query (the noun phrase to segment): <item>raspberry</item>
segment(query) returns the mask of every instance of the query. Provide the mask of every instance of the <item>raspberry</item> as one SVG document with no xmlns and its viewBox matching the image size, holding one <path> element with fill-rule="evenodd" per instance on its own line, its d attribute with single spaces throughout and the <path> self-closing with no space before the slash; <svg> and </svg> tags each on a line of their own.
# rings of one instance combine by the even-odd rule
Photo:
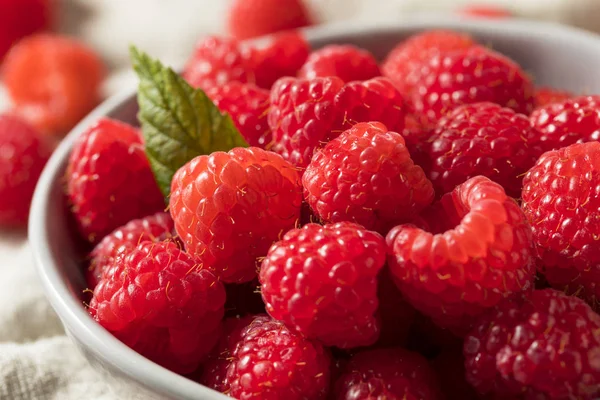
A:
<svg viewBox="0 0 600 400">
<path fill-rule="evenodd" d="M 382 71 L 385 76 L 392 80 L 402 94 L 407 96 L 411 94 L 416 87 L 418 81 L 415 75 L 420 65 L 435 56 L 444 53 L 463 49 L 471 47 L 477 43 L 467 34 L 457 32 L 442 30 L 433 30 L 411 36 L 409 39 L 398 44 L 388 55 L 382 65 Z"/>
<path fill-rule="evenodd" d="M 3 79 L 17 111 L 43 133 L 59 137 L 65 134 L 97 104 L 100 98 L 100 86 L 105 74 L 104 66 L 95 52 L 76 40 L 56 35 L 40 34 L 24 39 L 13 47 L 6 57 L 3 68 Z"/>
<path fill-rule="evenodd" d="M 550 289 L 535 291 L 529 296 L 519 296 L 505 301 L 483 318 L 465 339 L 464 349 L 467 380 L 482 394 L 495 394 L 499 396 L 521 396 L 528 399 L 575 399 L 588 400 L 597 399 L 600 395 L 600 316 L 596 314 L 581 300 Z"/>
<path fill-rule="evenodd" d="M 254 82 L 254 75 L 250 61 L 237 40 L 233 39 L 210 36 L 198 42 L 192 55 L 185 65 L 182 75 L 192 86 L 201 88 L 205 90 L 214 86 L 219 86 L 232 81 L 238 81 L 243 83 Z"/>
<path fill-rule="evenodd" d="M 271 92 L 271 108 L 269 114 L 269 124 L 273 132 L 274 144 L 273 150 L 295 165 L 302 168 L 308 165 L 315 149 L 333 139 L 343 132 L 359 122 L 379 121 L 391 129 L 401 131 L 404 127 L 405 109 L 402 97 L 390 81 L 384 78 L 376 78 L 366 81 L 343 84 L 342 80 L 336 77 L 304 79 L 284 78 L 277 81 Z"/>
<path fill-rule="evenodd" d="M 537 109 L 533 112 L 530 118 L 532 126 L 540 132 L 539 143 L 545 151 L 558 149 L 579 142 L 583 142 L 596 141 L 600 140 L 600 96 L 580 96 L 556 103 L 552 103 Z"/>
<path fill-rule="evenodd" d="M 297 171 L 278 155 L 258 148 L 235 148 L 227 153 L 219 152 L 197 157 L 178 170 L 173 179 L 170 201 L 170 209 L 178 234 L 184 242 L 188 251 L 212 269 L 223 282 L 232 283 L 248 282 L 257 277 L 257 258 L 265 256 L 272 243 L 294 226 L 299 218 L 302 199 L 300 180 Z"/>
<path fill-rule="evenodd" d="M 385 244 L 382 237 L 355 224 L 345 222 L 322 226 L 313 223 L 290 231 L 281 240 L 272 246 L 262 264 L 259 276 L 262 296 L 268 313 L 274 318 L 282 321 L 308 338 L 321 340 L 325 345 L 350 348 L 373 344 L 379 336 L 379 325 L 374 315 L 378 308 L 377 287 L 377 275 L 385 262 Z"/>
<path fill-rule="evenodd" d="M 528 117 L 493 103 L 477 103 L 458 107 L 439 122 L 438 126 L 421 146 L 422 152 L 418 161 L 423 167 L 439 195 L 452 191 L 459 184 L 476 175 L 483 175 L 502 185 L 508 195 L 519 198 L 522 186 L 522 176 L 536 161 L 543 151 L 534 142 L 538 140 L 539 133 L 530 126 Z"/>
<path fill-rule="evenodd" d="M 171 237 L 174 229 L 174 225 L 169 213 L 161 212 L 142 218 L 133 220 L 122 226 L 103 238 L 95 247 L 90 255 L 91 259 L 87 275 L 87 282 L 90 289 L 94 288 L 102 277 L 106 269 L 113 264 L 115 258 L 120 254 L 130 251 L 143 241 L 151 241 L 156 242 L 165 240 Z"/>
<path fill-rule="evenodd" d="M 500 19 L 509 18 L 513 16 L 510 11 L 502 7 L 490 5 L 472 5 L 470 6 L 466 6 L 459 10 L 459 13 L 464 16 L 477 18 L 496 19 Z"/>
<path fill-rule="evenodd" d="M 37 181 L 51 152 L 50 146 L 41 139 L 39 133 L 24 121 L 14 115 L 0 114 L 0 226 L 24 226 L 27 222 L 30 204 Z"/>
<path fill-rule="evenodd" d="M 459 105 L 481 102 L 490 102 L 513 109 L 518 112 L 529 115 L 533 106 L 533 89 L 530 79 L 518 65 L 508 58 L 496 52 L 479 46 L 475 46 L 449 53 L 439 53 L 430 58 L 428 62 L 424 62 L 415 72 L 415 79 L 418 83 L 410 98 L 412 105 L 417 113 L 422 115 L 427 122 L 434 122 Z"/>
<path fill-rule="evenodd" d="M 536 89 L 534 94 L 535 104 L 536 107 L 544 107 L 552 103 L 556 103 L 563 102 L 575 96 L 571 93 L 566 91 L 545 87 Z"/>
<path fill-rule="evenodd" d="M 544 153 L 533 168 L 525 176 L 523 184 L 523 210 L 533 227 L 533 237 L 542 266 L 542 270 L 547 279 L 553 287 L 577 294 L 588 300 L 593 306 L 597 306 L 600 300 L 600 253 L 597 243 L 600 225 L 600 144 L 596 141 L 582 144 L 574 144 L 565 148 Z"/>
<path fill-rule="evenodd" d="M 227 22 L 227 29 L 232 36 L 241 39 L 246 39 L 286 30 L 290 30 L 311 25 L 311 19 L 306 8 L 301 0 L 234 0 L 230 7 Z"/>
<path fill-rule="evenodd" d="M 281 399 L 290 400 L 311 399 L 318 400 L 326 398 L 329 381 L 330 357 L 327 351 L 319 344 L 307 339 L 266 316 L 257 316 L 241 333 L 239 341 L 232 351 L 223 388 L 229 396 L 239 399 Z"/>
<path fill-rule="evenodd" d="M 191 256 L 180 250 L 176 243 L 143 241 L 134 250 L 114 259 L 114 274 L 101 280 L 95 288 L 89 311 L 93 318 L 123 342 L 141 354 L 155 362 L 178 373 L 193 372 L 217 342 L 225 297 L 223 286 L 212 273 L 198 264 Z"/>
<path fill-rule="evenodd" d="M 404 299 L 394 283 L 388 268 L 384 268 L 379 274 L 378 281 L 378 291 L 379 307 L 378 311 L 381 322 L 381 330 L 379 338 L 376 344 L 377 347 L 403 346 L 407 344 L 410 329 L 415 319 L 416 313 L 413 307 L 408 304 Z"/>
<path fill-rule="evenodd" d="M 454 191 L 443 196 L 423 217 L 427 230 L 411 225 L 401 225 L 393 229 L 387 236 L 389 258 L 388 262 L 395 280 L 405 298 L 418 310 L 430 317 L 441 327 L 448 328 L 458 335 L 466 333 L 476 317 L 495 305 L 505 297 L 530 289 L 533 285 L 535 269 L 532 246 L 531 229 L 519 207 L 513 199 L 507 196 L 501 186 L 482 176 L 477 176 L 456 187 Z"/>
<path fill-rule="evenodd" d="M 269 105 L 269 91 L 258 88 L 251 84 L 245 84 L 238 82 L 230 82 L 225 84 L 211 87 L 205 92 L 209 97 L 220 110 L 229 114 L 248 143 L 252 146 L 264 148 L 272 143 L 272 135 L 267 120 L 267 116 Z"/>
<path fill-rule="evenodd" d="M 0 0 L 0 9 L 2 12 L 0 15 L 0 62 L 11 46 L 20 39 L 29 35 L 46 29 L 50 27 L 51 9 L 52 1 L 46 0 Z"/>
<path fill-rule="evenodd" d="M 373 55 L 369 52 L 351 45 L 329 45 L 312 53 L 299 72 L 298 76 L 304 78 L 312 79 L 318 77 L 336 76 L 346 82 L 355 81 L 366 80 L 382 75 L 377 62 Z"/>
<path fill-rule="evenodd" d="M 434 194 L 433 187 L 420 167 L 413 164 L 401 134 L 388 131 L 383 124 L 376 122 L 358 124 L 327 144 L 322 150 L 317 151 L 302 177 L 306 200 L 321 219 L 331 222 L 352 221 L 362 225 L 366 228 L 385 234 L 393 227 L 414 217 L 433 200 Z"/>
<path fill-rule="evenodd" d="M 420 355 L 401 348 L 388 348 L 364 351 L 353 356 L 342 375 L 335 383 L 335 399 L 339 400 L 348 399 L 408 399 L 439 400 L 443 398 L 436 380 L 435 374 L 424 358 Z"/>
<path fill-rule="evenodd" d="M 270 35 L 269 37 L 262 38 L 260 42 L 254 43 L 247 50 L 250 57 L 254 72 L 257 86 L 264 88 L 269 89 L 279 78 L 287 76 L 296 76 L 298 71 L 308 58 L 310 50 L 310 46 L 304 37 L 300 33 L 293 31 Z"/>
<path fill-rule="evenodd" d="M 81 232 L 91 242 L 97 242 L 115 229 L 136 218 L 140 218 L 163 210 L 165 206 L 163 197 L 156 183 L 144 151 L 141 137 L 136 129 L 123 123 L 105 118 L 99 121 L 80 136 L 74 146 L 70 156 L 67 171 L 67 193 Z"/>
</svg>

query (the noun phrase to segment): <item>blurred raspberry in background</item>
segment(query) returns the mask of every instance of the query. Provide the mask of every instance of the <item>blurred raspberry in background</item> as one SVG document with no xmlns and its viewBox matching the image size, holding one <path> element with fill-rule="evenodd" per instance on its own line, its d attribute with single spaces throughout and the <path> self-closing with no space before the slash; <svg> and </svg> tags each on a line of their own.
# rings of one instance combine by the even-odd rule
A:
<svg viewBox="0 0 600 400">
<path fill-rule="evenodd" d="M 0 61 L 13 44 L 22 38 L 30 34 L 48 29 L 51 25 L 52 6 L 53 0 L 0 0 Z"/>
</svg>

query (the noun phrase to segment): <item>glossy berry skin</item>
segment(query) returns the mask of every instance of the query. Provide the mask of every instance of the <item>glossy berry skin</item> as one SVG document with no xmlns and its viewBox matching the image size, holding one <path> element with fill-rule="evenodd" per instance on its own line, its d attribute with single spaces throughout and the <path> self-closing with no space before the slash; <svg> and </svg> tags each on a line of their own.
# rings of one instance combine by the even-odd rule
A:
<svg viewBox="0 0 600 400">
<path fill-rule="evenodd" d="M 594 141 L 588 143 L 571 145 L 565 148 L 544 153 L 533 168 L 525 175 L 522 196 L 523 200 L 522 209 L 529 220 L 533 229 L 533 238 L 536 245 L 542 271 L 551 285 L 557 289 L 581 296 L 589 301 L 592 306 L 598 306 L 600 299 L 600 253 L 597 243 L 600 227 L 600 143 Z"/>
<path fill-rule="evenodd" d="M 269 314 L 310 339 L 318 339 L 326 345 L 347 348 L 371 345 L 377 340 L 379 333 L 379 324 L 375 317 L 378 306 L 377 289 L 377 275 L 385 262 L 385 243 L 381 236 L 353 223 L 344 222 L 325 226 L 310 224 L 287 232 L 282 240 L 272 246 L 262 264 L 259 276 L 262 296 Z"/>
<path fill-rule="evenodd" d="M 270 145 L 272 141 L 272 135 L 267 120 L 267 116 L 269 105 L 269 91 L 257 87 L 251 84 L 246 84 L 238 82 L 230 82 L 225 84 L 211 87 L 205 92 L 208 96 L 219 109 L 231 116 L 236 126 L 249 145 L 264 148 Z"/>
<path fill-rule="evenodd" d="M 96 53 L 82 43 L 67 37 L 50 34 L 37 34 L 21 41 L 7 54 L 3 66 L 3 80 L 17 112 L 37 128 L 40 132 L 59 138 L 63 136 L 90 111 L 94 108 L 101 98 L 100 87 L 105 75 L 105 67 Z"/>
<path fill-rule="evenodd" d="M 156 183 L 144 151 L 140 134 L 135 128 L 117 121 L 104 118 L 100 120 L 81 135 L 76 142 L 71 153 L 67 170 L 67 194 L 80 229 L 85 238 L 91 242 L 97 242 L 115 229 L 134 219 L 139 218 L 164 210 L 165 206 L 163 197 Z"/>
<path fill-rule="evenodd" d="M 384 76 L 388 77 L 398 88 L 403 95 L 408 96 L 414 91 L 418 83 L 416 73 L 422 63 L 423 64 L 433 57 L 440 54 L 460 50 L 474 46 L 476 43 L 469 35 L 462 33 L 452 31 L 440 30 L 431 30 L 414 35 L 399 44 L 388 54 L 381 67 Z"/>
<path fill-rule="evenodd" d="M 439 400 L 443 398 L 440 392 L 435 374 L 428 364 L 427 360 L 420 355 L 401 348 L 387 348 L 364 351 L 354 355 L 346 366 L 344 371 L 334 384 L 334 399 L 339 400 L 362 399 L 369 400 L 402 399 Z"/>
<path fill-rule="evenodd" d="M 542 88 L 537 88 L 534 94 L 535 103 L 535 107 L 544 107 L 550 104 L 555 103 L 561 103 L 571 98 L 575 97 L 572 93 L 562 90 L 552 88 L 548 87 L 540 87 Z"/>
<path fill-rule="evenodd" d="M 250 82 L 254 82 L 254 75 L 252 65 L 249 58 L 242 48 L 239 42 L 234 39 L 214 36 L 210 36 L 199 41 L 196 46 L 192 55 L 187 62 L 184 68 L 182 75 L 192 86 L 206 90 L 215 86 L 219 86 L 232 81 L 236 81 L 244 83 Z"/>
<path fill-rule="evenodd" d="M 326 398 L 329 384 L 330 357 L 327 351 L 321 344 L 307 339 L 267 316 L 258 316 L 241 332 L 240 339 L 231 352 L 225 381 L 223 385 L 224 392 L 237 399 L 283 399 L 290 400 L 311 399 L 320 400 Z"/>
<path fill-rule="evenodd" d="M 102 277 L 107 275 L 105 273 L 113 263 L 115 258 L 119 255 L 130 251 L 143 241 L 159 242 L 171 238 L 174 228 L 174 224 L 170 214 L 164 212 L 160 212 L 140 219 L 135 219 L 118 228 L 108 235 L 103 238 L 94 248 L 90 254 L 90 263 L 86 276 L 87 278 L 88 288 L 93 290 Z"/>
<path fill-rule="evenodd" d="M 452 330 L 456 335 L 464 335 L 477 317 L 506 297 L 532 288 L 535 270 L 530 226 L 516 202 L 505 194 L 501 186 L 482 176 L 477 176 L 458 186 L 423 214 L 421 223 L 426 230 L 413 225 L 401 225 L 395 228 L 387 235 L 388 251 L 388 262 L 393 276 L 404 297 L 418 310 L 432 319 L 438 326 Z"/>
<path fill-rule="evenodd" d="M 464 350 L 467 378 L 480 394 L 494 394 L 501 398 L 518 395 L 525 399 L 572 399 L 591 400 L 600 397 L 600 369 L 599 365 L 600 343 L 600 316 L 581 300 L 551 289 L 533 291 L 530 296 L 519 296 L 506 300 L 479 321 L 477 325 L 465 339 Z"/>
<path fill-rule="evenodd" d="M 153 361 L 178 373 L 193 372 L 217 342 L 225 297 L 224 288 L 214 275 L 172 242 L 156 242 L 146 241 L 140 243 L 134 250 L 116 258 L 111 266 L 115 271 L 96 286 L 88 311 L 96 321 L 127 345 Z"/>
<path fill-rule="evenodd" d="M 537 143 L 539 133 L 530 126 L 528 117 L 513 110 L 491 103 L 475 103 L 458 107 L 441 120 L 425 142 L 421 144 L 422 156 L 418 161 L 423 166 L 439 195 L 452 191 L 457 185 L 474 176 L 483 175 L 502 185 L 509 196 L 520 198 L 523 174 L 533 166 L 543 151 Z"/>
<path fill-rule="evenodd" d="M 409 220 L 431 203 L 434 197 L 433 187 L 421 168 L 413 163 L 404 140 L 400 134 L 389 131 L 383 124 L 375 122 L 357 124 L 316 152 L 302 177 L 305 198 L 311 207 L 322 220 L 330 222 L 352 221 L 362 225 L 368 229 L 377 231 L 385 235 L 392 227 Z"/>
<path fill-rule="evenodd" d="M 539 139 L 539 145 L 546 151 L 553 150 L 568 146 L 574 143 L 580 143 L 600 140 L 600 96 L 582 96 L 572 98 L 556 103 L 552 103 L 542 107 L 537 108 L 532 114 L 530 118 L 532 126 L 540 132 Z"/>
<path fill-rule="evenodd" d="M 175 223 L 176 230 L 189 252 L 213 271 L 224 283 L 247 283 L 257 277 L 258 264 L 257 259 L 266 255 L 271 244 L 280 238 L 283 233 L 294 227 L 299 218 L 302 199 L 301 185 L 297 171 L 277 154 L 254 147 L 233 149 L 227 153 L 219 152 L 197 157 L 178 170 L 172 181 L 170 201 L 170 210 Z"/>
<path fill-rule="evenodd" d="M 411 103 L 417 113 L 422 115 L 425 121 L 434 122 L 460 105 L 481 102 L 492 102 L 524 114 L 529 115 L 533 107 L 533 87 L 530 79 L 518 65 L 508 58 L 498 53 L 480 46 L 476 46 L 449 53 L 441 53 L 434 56 L 420 66 L 415 74 L 415 78 L 418 83 L 415 90 L 410 97 Z"/>
<path fill-rule="evenodd" d="M 311 19 L 305 6 L 302 0 L 234 0 L 229 9 L 227 20 L 227 29 L 230 35 L 238 39 L 247 39 L 282 31 L 290 30 L 304 27 L 311 24 Z"/>
<path fill-rule="evenodd" d="M 7 114 L 0 114 L 0 226 L 9 226 L 18 227 L 26 225 L 31 201 L 37 181 L 52 151 L 51 147 L 44 141 L 36 130 L 20 118 Z"/>
<path fill-rule="evenodd" d="M 351 45 L 329 45 L 313 52 L 298 73 L 298 77 L 310 79 L 320 77 L 337 76 L 345 82 L 367 80 L 381 75 L 378 63 L 374 56 L 369 52 Z"/>
</svg>

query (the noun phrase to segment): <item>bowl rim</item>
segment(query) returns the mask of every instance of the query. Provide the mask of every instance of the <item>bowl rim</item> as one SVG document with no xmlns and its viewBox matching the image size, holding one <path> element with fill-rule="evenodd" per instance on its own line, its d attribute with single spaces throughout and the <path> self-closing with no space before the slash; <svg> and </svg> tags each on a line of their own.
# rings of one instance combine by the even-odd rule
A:
<svg viewBox="0 0 600 400">
<path fill-rule="evenodd" d="M 136 87 L 129 87 L 109 98 L 95 109 L 72 130 L 57 148 L 47 164 L 38 182 L 32 202 L 28 230 L 29 241 L 38 273 L 46 296 L 68 332 L 76 338 L 95 358 L 117 370 L 130 379 L 162 395 L 183 399 L 195 399 L 200 398 L 217 400 L 230 398 L 224 395 L 155 364 L 125 345 L 94 321 L 81 305 L 81 301 L 73 297 L 66 282 L 62 280 L 57 262 L 48 245 L 50 233 L 46 225 L 51 201 L 52 185 L 58 184 L 62 178 L 64 166 L 76 138 L 99 118 L 107 115 L 129 101 L 136 93 Z M 450 17 L 433 14 L 412 14 L 403 17 L 377 23 L 345 22 L 318 26 L 304 30 L 305 37 L 310 41 L 324 42 L 381 33 L 403 34 L 422 30 L 439 29 L 467 30 L 474 34 L 502 32 L 503 36 L 543 36 L 550 40 L 577 41 L 587 46 L 600 48 L 600 36 L 587 31 L 550 22 L 541 22 L 515 18 L 503 20 L 480 20 L 454 16 Z"/>
</svg>

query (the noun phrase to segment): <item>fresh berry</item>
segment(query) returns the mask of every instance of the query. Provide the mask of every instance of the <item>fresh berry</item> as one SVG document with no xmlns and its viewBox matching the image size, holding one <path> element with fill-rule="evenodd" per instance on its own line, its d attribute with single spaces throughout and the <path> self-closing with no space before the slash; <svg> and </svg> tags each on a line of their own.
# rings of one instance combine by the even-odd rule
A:
<svg viewBox="0 0 600 400">
<path fill-rule="evenodd" d="M 581 300 L 551 289 L 535 291 L 529 296 L 519 296 L 505 301 L 483 318 L 465 339 L 464 350 L 467 379 L 480 393 L 515 398 L 556 400 L 561 399 L 572 399 L 591 400 L 600 398 L 600 316 Z"/>
<path fill-rule="evenodd" d="M 335 98 L 343 86 L 343 81 L 335 76 L 326 78 L 306 79 L 284 78 L 277 81 L 271 91 L 271 107 L 269 112 L 268 121 L 273 133 L 274 144 L 273 150 L 295 166 L 304 167 L 309 163 L 315 148 L 331 139 L 332 129 L 338 118 L 338 114 L 335 104 Z"/>
<path fill-rule="evenodd" d="M 260 285 L 257 278 L 254 280 L 246 283 L 238 284 L 224 284 L 225 287 L 227 298 L 225 305 L 225 316 L 242 316 L 254 314 L 262 314 L 266 313 L 265 306 L 260 293 Z"/>
<path fill-rule="evenodd" d="M 532 246 L 531 229 L 517 203 L 506 195 L 502 187 L 482 176 L 477 176 L 456 187 L 453 192 L 447 194 L 427 212 L 423 214 L 423 223 L 429 229 L 421 229 L 414 225 L 401 225 L 393 229 L 387 236 L 389 256 L 388 260 L 392 274 L 405 298 L 418 310 L 430 317 L 441 327 L 448 328 L 460 336 L 466 333 L 476 318 L 506 297 L 532 288 L 535 270 Z"/>
<path fill-rule="evenodd" d="M 146 241 L 139 244 L 134 250 L 115 259 L 113 267 L 117 269 L 111 276 L 101 280 L 95 288 L 89 310 L 94 319 L 130 347 L 159 364 L 176 372 L 183 373 L 193 372 L 217 342 L 225 297 L 224 287 L 212 273 L 198 264 L 196 260 L 184 252 L 173 242 L 156 242 Z"/>
<path fill-rule="evenodd" d="M 104 77 L 105 68 L 95 52 L 76 40 L 62 36 L 47 34 L 39 34 L 22 40 L 7 54 L 3 67 L 3 79 L 16 110 L 43 133 L 59 137 L 65 134 L 97 104 L 100 98 L 100 86 Z"/>
<path fill-rule="evenodd" d="M 353 223 L 344 222 L 324 226 L 313 224 L 289 231 L 281 240 L 272 246 L 263 262 L 259 276 L 262 296 L 269 314 L 310 339 L 318 339 L 326 345 L 347 348 L 371 345 L 378 339 L 379 325 L 375 317 L 378 306 L 377 289 L 377 275 L 385 262 L 385 243 L 381 236 Z"/>
<path fill-rule="evenodd" d="M 536 161 L 543 151 L 536 143 L 539 133 L 531 127 L 527 116 L 492 103 L 474 103 L 456 108 L 438 123 L 437 127 L 421 145 L 421 158 L 416 160 L 423 167 L 439 195 L 450 192 L 459 184 L 474 176 L 483 175 L 502 185 L 508 195 L 519 198 L 521 193 L 523 175 Z"/>
<path fill-rule="evenodd" d="M 215 86 L 219 86 L 232 81 L 236 81 L 244 83 L 255 81 L 253 70 L 250 60 L 237 40 L 213 36 L 200 40 L 196 46 L 192 55 L 186 64 L 182 75 L 191 85 L 205 90 Z"/>
<path fill-rule="evenodd" d="M 505 8 L 497 6 L 489 5 L 479 5 L 475 4 L 470 6 L 464 7 L 458 11 L 463 16 L 478 18 L 493 19 L 500 19 L 509 18 L 513 16 L 511 12 Z"/>
<path fill-rule="evenodd" d="M 545 151 L 558 149 L 579 142 L 579 143 L 600 140 L 600 96 L 581 96 L 546 105 L 535 110 L 530 117 L 531 123 L 541 134 L 539 137 L 539 143 Z"/>
<path fill-rule="evenodd" d="M 411 103 L 417 113 L 423 116 L 425 121 L 434 122 L 460 105 L 481 102 L 492 102 L 524 114 L 529 115 L 533 107 L 533 87 L 530 79 L 518 65 L 508 58 L 498 53 L 480 46 L 476 46 L 453 52 L 436 54 L 418 68 L 415 74 L 417 85 L 410 97 Z"/>
<path fill-rule="evenodd" d="M 337 380 L 334 386 L 336 400 L 357 399 L 404 399 L 437 400 L 443 399 L 434 372 L 428 364 L 427 360 L 420 355 L 401 348 L 382 349 L 370 350 L 359 353 L 352 357 L 341 377 Z"/>
<path fill-rule="evenodd" d="M 239 39 L 246 39 L 265 35 L 281 31 L 290 30 L 304 27 L 311 24 L 311 19 L 305 6 L 302 0 L 234 0 L 230 7 L 227 22 L 227 27 L 230 35 Z"/>
<path fill-rule="evenodd" d="M 90 255 L 91 259 L 87 274 L 87 278 L 88 288 L 93 290 L 99 281 L 104 275 L 105 270 L 110 266 L 118 255 L 130 251 L 143 241 L 151 241 L 156 242 L 163 241 L 170 238 L 174 229 L 174 225 L 169 213 L 160 212 L 143 218 L 133 220 L 115 230 L 110 234 L 104 237 L 95 247 Z"/>
<path fill-rule="evenodd" d="M 410 329 L 415 319 L 416 313 L 414 309 L 402 296 L 394 282 L 387 266 L 380 273 L 378 279 L 378 291 L 379 307 L 378 312 L 381 323 L 380 336 L 375 346 L 379 347 L 405 346 L 408 340 Z"/>
<path fill-rule="evenodd" d="M 264 148 L 270 145 L 272 141 L 272 136 L 271 131 L 268 125 L 267 117 L 269 105 L 269 91 L 257 87 L 251 84 L 246 84 L 238 82 L 230 82 L 222 85 L 214 86 L 206 90 L 206 93 L 220 110 L 229 114 L 232 118 L 240 132 L 251 146 Z"/>
<path fill-rule="evenodd" d="M 178 170 L 173 179 L 170 200 L 170 210 L 174 220 L 177 232 L 185 244 L 187 250 L 215 272 L 222 281 L 228 283 L 239 283 L 248 282 L 256 278 L 258 265 L 257 259 L 266 255 L 270 246 L 296 224 L 300 216 L 302 197 L 300 180 L 297 171 L 278 155 L 255 147 L 247 148 L 235 148 L 227 153 L 219 152 L 197 157 Z"/>
<path fill-rule="evenodd" d="M 0 226 L 24 226 L 27 222 L 31 202 L 36 184 L 44 166 L 50 155 L 51 149 L 49 145 L 45 143 L 36 130 L 24 121 L 14 115 L 0 114 Z"/>
<path fill-rule="evenodd" d="M 51 24 L 51 11 L 52 0 L 0 0 L 0 39 L 0 61 L 10 48 L 14 44 L 22 38 L 32 34 L 49 28 Z"/>
<path fill-rule="evenodd" d="M 436 371 L 442 392 L 447 394 L 447 398 L 466 400 L 478 400 L 479 398 L 473 388 L 466 380 L 465 362 L 462 352 L 462 346 L 457 347 L 454 346 L 447 348 L 432 361 L 432 368 Z"/>
<path fill-rule="evenodd" d="M 388 55 L 382 66 L 382 71 L 385 76 L 392 80 L 402 94 L 407 96 L 410 95 L 418 83 L 417 79 L 415 75 L 421 64 L 427 61 L 433 57 L 440 54 L 468 48 L 474 46 L 476 43 L 469 35 L 457 32 L 442 30 L 433 30 L 417 34 L 402 42 L 395 47 Z"/>
<path fill-rule="evenodd" d="M 232 397 L 239 399 L 278 399 L 293 400 L 310 399 L 318 400 L 326 398 L 329 384 L 330 362 L 330 355 L 319 343 L 308 340 L 299 334 L 290 330 L 284 325 L 266 316 L 257 316 L 240 334 L 240 339 L 231 352 L 225 380 L 222 385 L 223 391 Z"/>
<path fill-rule="evenodd" d="M 598 245 L 598 232 L 600 232 L 600 143 L 594 141 L 588 143 L 576 144 L 557 150 L 544 153 L 533 168 L 526 175 L 523 182 L 523 210 L 533 227 L 533 236 L 544 275 L 553 287 L 578 295 L 588 300 L 594 306 L 600 305 L 600 249 Z"/>
<path fill-rule="evenodd" d="M 304 78 L 312 79 L 318 77 L 336 76 L 346 82 L 366 80 L 382 75 L 377 62 L 373 55 L 369 52 L 351 45 L 329 45 L 312 53 L 299 72 L 298 76 Z"/>
<path fill-rule="evenodd" d="M 145 154 L 140 133 L 134 128 L 123 123 L 105 118 L 99 121 L 80 136 L 74 146 L 70 156 L 67 171 L 67 193 L 82 234 L 91 242 L 97 242 L 115 229 L 122 226 L 133 219 L 143 217 L 165 209 L 165 205 L 163 197 L 157 185 Z"/>
<path fill-rule="evenodd" d="M 302 177 L 306 201 L 321 219 L 330 222 L 352 221 L 362 225 L 366 228 L 385 234 L 393 227 L 414 217 L 433 200 L 434 192 L 431 183 L 426 177 L 422 169 L 414 164 L 400 134 L 388 131 L 383 124 L 376 122 L 359 123 L 330 142 L 322 149 L 317 151 Z"/>
<path fill-rule="evenodd" d="M 547 87 L 537 88 L 534 94 L 535 104 L 536 107 L 544 107 L 552 103 L 558 103 L 563 102 L 575 96 L 571 93 L 566 91 L 555 89 Z"/>
<path fill-rule="evenodd" d="M 256 85 L 263 88 L 270 89 L 275 82 L 280 78 L 288 76 L 296 76 L 299 70 L 308 58 L 310 51 L 310 47 L 307 41 L 299 32 L 290 31 L 271 35 L 262 39 L 258 42 L 254 42 L 250 45 L 246 44 L 247 53 L 251 59 L 251 63 L 255 76 Z"/>
</svg>

